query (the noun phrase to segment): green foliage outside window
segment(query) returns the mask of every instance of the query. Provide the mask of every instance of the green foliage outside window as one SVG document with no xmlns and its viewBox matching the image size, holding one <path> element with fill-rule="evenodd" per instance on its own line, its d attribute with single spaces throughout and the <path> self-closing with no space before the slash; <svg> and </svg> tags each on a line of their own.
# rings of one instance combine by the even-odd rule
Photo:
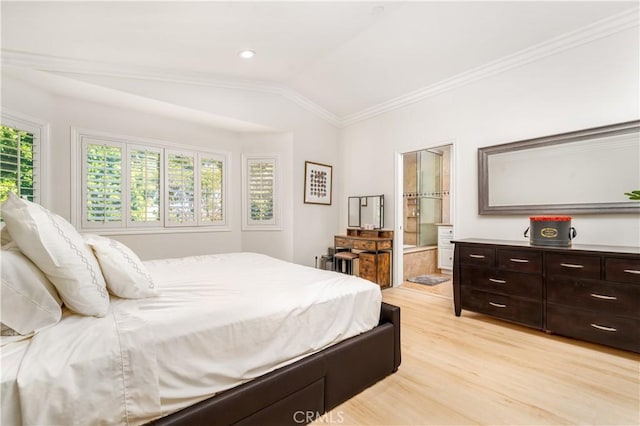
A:
<svg viewBox="0 0 640 426">
<path fill-rule="evenodd" d="M 121 148 L 116 146 L 89 144 L 87 148 L 86 164 L 87 168 L 86 183 L 86 195 L 87 221 L 92 222 L 104 223 L 122 221 L 122 155 Z"/>
<path fill-rule="evenodd" d="M 158 222 L 160 218 L 160 153 L 155 151 L 151 151 L 139 149 L 131 150 L 130 161 L 130 213 L 132 222 Z"/>
<path fill-rule="evenodd" d="M 23 196 L 34 202 L 34 136 L 26 131 L 22 131 L 6 126 L 0 126 L 0 203 L 7 199 L 9 193 L 13 192 L 20 196 Z"/>
<path fill-rule="evenodd" d="M 213 221 L 219 221 L 223 220 L 223 195 L 222 191 L 223 177 L 223 162 L 217 160 L 205 158 L 201 160 L 200 180 L 201 188 L 201 220 L 206 222 Z"/>
<path fill-rule="evenodd" d="M 250 219 L 256 221 L 267 221 L 274 219 L 274 200 L 273 196 L 274 186 L 274 164 L 271 162 L 263 162 L 257 161 L 250 164 L 249 182 L 250 200 Z"/>
</svg>

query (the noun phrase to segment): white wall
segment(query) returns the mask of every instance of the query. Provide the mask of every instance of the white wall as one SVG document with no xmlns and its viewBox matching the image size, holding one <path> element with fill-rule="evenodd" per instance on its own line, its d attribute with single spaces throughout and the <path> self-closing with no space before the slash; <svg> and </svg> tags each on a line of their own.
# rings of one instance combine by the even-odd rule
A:
<svg viewBox="0 0 640 426">
<path fill-rule="evenodd" d="M 2 107 L 51 123 L 50 153 L 50 180 L 47 184 L 51 193 L 49 208 L 66 218 L 70 218 L 71 208 L 70 182 L 71 126 L 130 136 L 185 143 L 231 152 L 230 232 L 179 233 L 150 235 L 124 235 L 116 237 L 132 248 L 144 259 L 246 250 L 258 251 L 302 264 L 313 265 L 315 256 L 325 252 L 338 228 L 338 200 L 331 206 L 303 205 L 304 160 L 336 165 L 337 159 L 337 129 L 320 118 L 278 95 L 139 80 L 96 78 L 101 85 L 98 93 L 106 95 L 103 102 L 87 101 L 98 99 L 91 91 L 91 84 L 66 81 L 49 87 L 47 77 L 35 82 L 32 72 L 26 80 L 2 73 Z M 243 151 L 257 153 L 276 150 L 283 160 L 283 229 L 279 231 L 241 233 L 241 155 Z M 261 126 L 282 131 L 241 133 L 224 130 L 206 124 L 206 116 L 226 117 L 235 120 L 254 122 Z M 171 107 L 162 114 L 156 112 L 162 104 L 178 106 L 183 109 L 177 118 L 171 116 Z M 204 113 L 198 120 L 184 120 L 185 110 Z M 151 100 L 147 113 L 142 99 Z M 136 102 L 129 107 L 132 93 Z"/>
<path fill-rule="evenodd" d="M 454 141 L 455 172 L 453 191 L 453 219 L 456 238 L 474 237 L 515 240 L 524 239 L 522 234 L 528 223 L 528 216 L 478 216 L 477 211 L 477 148 L 492 145 L 632 120 L 640 118 L 639 49 L 638 28 L 633 28 L 571 49 L 540 60 L 429 98 L 404 108 L 386 113 L 343 129 L 340 145 L 340 164 L 343 171 L 341 191 L 342 196 L 353 194 L 384 193 L 386 198 L 385 221 L 388 228 L 394 227 L 394 154 Z M 573 224 L 579 233 L 575 243 L 590 244 L 640 245 L 640 221 L 637 215 L 594 215 L 574 216 Z M 343 228 L 346 224 L 347 210 L 344 204 L 339 217 Z"/>
</svg>

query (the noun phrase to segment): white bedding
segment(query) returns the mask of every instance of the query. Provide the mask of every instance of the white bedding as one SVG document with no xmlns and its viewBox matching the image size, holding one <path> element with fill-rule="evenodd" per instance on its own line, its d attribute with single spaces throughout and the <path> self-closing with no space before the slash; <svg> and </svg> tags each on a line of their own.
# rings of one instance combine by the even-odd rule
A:
<svg viewBox="0 0 640 426">
<path fill-rule="evenodd" d="M 340 341 L 371 329 L 378 323 L 381 299 L 380 286 L 352 276 L 300 266 L 253 253 L 228 254 L 144 262 L 160 291 L 159 297 L 144 299 L 124 299 L 112 298 L 108 315 L 102 318 L 80 316 L 65 312 L 60 323 L 36 334 L 26 345 L 13 343 L 2 348 L 2 390 L 15 390 L 2 397 L 2 424 L 11 424 L 21 419 L 25 424 L 138 424 L 177 410 L 271 371 Z M 5 354 L 11 368 L 5 371 Z"/>
</svg>

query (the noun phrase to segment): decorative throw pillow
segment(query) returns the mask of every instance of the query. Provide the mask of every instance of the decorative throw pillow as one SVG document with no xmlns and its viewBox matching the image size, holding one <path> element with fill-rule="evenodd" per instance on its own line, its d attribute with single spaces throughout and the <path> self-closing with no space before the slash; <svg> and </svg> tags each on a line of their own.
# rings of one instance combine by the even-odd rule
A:
<svg viewBox="0 0 640 426">
<path fill-rule="evenodd" d="M 58 322 L 61 317 L 61 301 L 53 285 L 41 271 L 25 256 L 17 249 L 3 250 L 1 252 L 1 300 L 0 321 L 3 326 L 2 335 L 12 335 L 9 330 L 25 335 Z"/>
<path fill-rule="evenodd" d="M 119 297 L 132 299 L 152 297 L 158 294 L 155 284 L 141 260 L 131 249 L 121 242 L 102 236 L 91 234 L 84 234 L 85 240 L 92 248 L 101 268 L 106 281 L 109 292 Z"/>
<path fill-rule="evenodd" d="M 80 314 L 100 317 L 107 314 L 109 307 L 109 297 L 104 279 L 97 261 L 92 252 L 81 236 L 69 222 L 39 205 L 19 198 L 11 192 L 8 199 L 3 205 L 3 217 L 8 231 L 22 252 L 46 275 L 56 288 L 62 300 L 69 309 Z"/>
</svg>

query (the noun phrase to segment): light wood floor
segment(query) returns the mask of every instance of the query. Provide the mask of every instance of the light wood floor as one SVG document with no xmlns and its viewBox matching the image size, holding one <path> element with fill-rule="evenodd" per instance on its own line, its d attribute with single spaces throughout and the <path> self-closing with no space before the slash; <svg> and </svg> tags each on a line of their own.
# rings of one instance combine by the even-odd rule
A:
<svg viewBox="0 0 640 426">
<path fill-rule="evenodd" d="M 640 355 L 552 335 L 499 321 L 466 311 L 458 318 L 454 316 L 451 299 L 430 295 L 426 292 L 401 287 L 383 290 L 383 300 L 401 307 L 402 363 L 398 372 L 371 387 L 318 419 L 314 424 L 385 425 L 462 425 L 479 424 L 502 425 L 552 425 L 577 424 L 600 425 L 640 425 Z"/>
</svg>

